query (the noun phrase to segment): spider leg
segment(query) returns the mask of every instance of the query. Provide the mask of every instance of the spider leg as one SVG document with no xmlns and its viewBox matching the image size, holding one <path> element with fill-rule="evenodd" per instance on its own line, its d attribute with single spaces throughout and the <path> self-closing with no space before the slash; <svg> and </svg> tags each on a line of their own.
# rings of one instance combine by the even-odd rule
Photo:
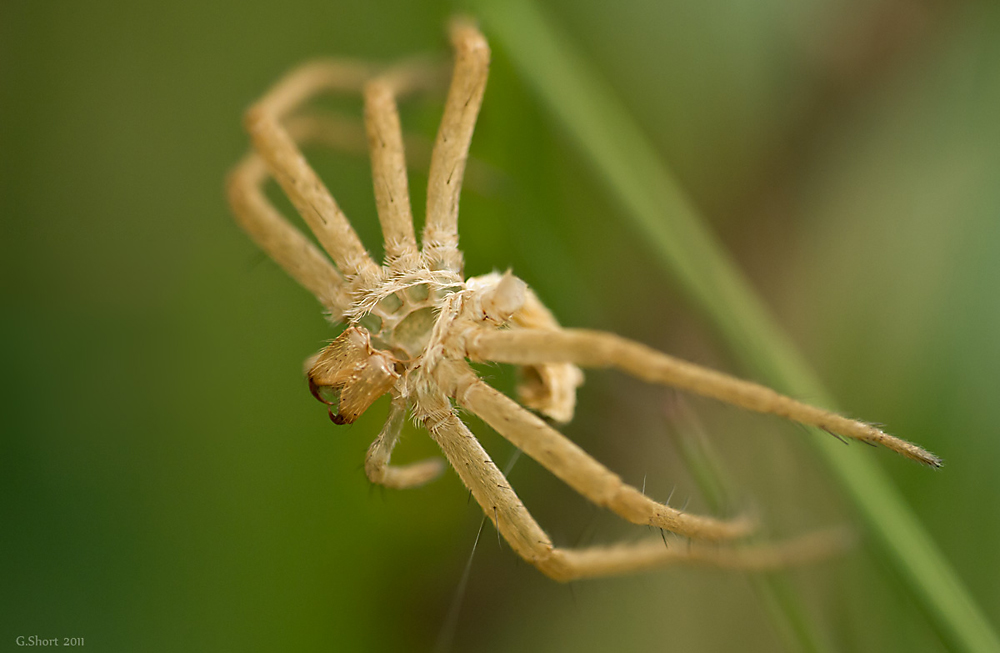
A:
<svg viewBox="0 0 1000 653">
<path fill-rule="evenodd" d="M 666 547 L 659 538 L 648 538 L 635 542 L 578 549 L 556 549 L 561 555 L 563 565 L 571 575 L 556 580 L 572 580 L 624 574 L 674 565 L 703 566 L 725 569 L 761 572 L 814 563 L 845 552 L 852 543 L 852 538 L 843 531 L 820 531 L 772 544 L 732 547 L 720 547 L 702 543 L 683 547 Z"/>
<path fill-rule="evenodd" d="M 748 518 L 726 521 L 686 513 L 650 499 L 616 475 L 540 418 L 479 379 L 470 369 L 466 369 L 457 385 L 455 396 L 459 404 L 482 419 L 504 437 L 593 503 L 611 510 L 632 523 L 657 527 L 697 539 L 722 540 L 738 538 L 750 534 L 755 524 Z"/>
<path fill-rule="evenodd" d="M 349 302 L 343 278 L 322 252 L 297 229 L 291 225 L 267 199 L 260 187 L 269 174 L 262 159 L 257 154 L 249 154 L 236 166 L 227 179 L 227 190 L 230 203 L 239 224 L 264 251 L 301 285 L 311 292 L 330 313 L 339 317 L 347 307 Z"/>
<path fill-rule="evenodd" d="M 408 186 L 403 137 L 396 100 L 396 96 L 406 91 L 413 84 L 415 76 L 410 68 L 400 68 L 383 75 L 367 83 L 364 89 L 365 124 L 371 155 L 374 188 L 378 214 L 384 235 L 386 264 L 392 270 L 414 269 L 420 262 L 414 229 Z"/>
<path fill-rule="evenodd" d="M 415 403 L 416 416 L 424 425 L 490 520 L 517 554 L 548 573 L 545 566 L 554 548 L 548 536 L 534 520 L 519 499 L 507 480 L 476 438 L 454 412 L 449 401 L 442 394 L 431 396 L 423 396 Z"/>
<path fill-rule="evenodd" d="M 357 92 L 372 74 L 370 67 L 356 63 L 339 61 L 321 61 L 304 65 L 288 75 L 246 112 L 245 124 L 257 150 L 265 161 L 271 173 L 344 275 L 376 278 L 381 271 L 374 263 L 337 203 L 305 159 L 282 123 L 287 114 L 302 103 L 322 92 L 338 90 Z"/>
<path fill-rule="evenodd" d="M 942 465 L 939 458 L 916 445 L 885 433 L 876 427 L 800 402 L 759 384 L 743 380 L 666 355 L 646 346 L 609 333 L 577 329 L 541 330 L 520 329 L 507 331 L 481 331 L 467 341 L 467 351 L 469 358 L 522 365 L 544 362 L 571 362 L 586 367 L 614 367 L 645 381 L 675 387 L 761 413 L 773 414 L 850 438 L 884 446 L 911 459 L 935 467 Z"/>
<path fill-rule="evenodd" d="M 450 27 L 450 36 L 455 52 L 455 67 L 442 120 L 437 136 L 430 165 L 425 226 L 422 236 L 423 254 L 432 269 L 448 269 L 459 273 L 463 266 L 461 253 L 458 248 L 458 206 L 463 177 L 473 132 L 487 82 L 490 53 L 486 40 L 473 25 L 456 20 Z"/>
<path fill-rule="evenodd" d="M 391 404 L 389 417 L 382 431 L 368 450 L 365 462 L 366 474 L 371 482 L 395 489 L 405 489 L 420 486 L 438 477 L 444 469 L 443 460 L 436 458 L 429 459 L 408 465 L 398 466 L 389 464 L 392 451 L 398 441 L 400 432 L 405 419 L 406 409 L 405 401 L 401 397 L 395 396 Z"/>
<path fill-rule="evenodd" d="M 444 396 L 421 399 L 419 417 L 494 526 L 516 553 L 551 578 L 563 582 L 579 579 L 622 574 L 677 564 L 694 564 L 733 569 L 766 570 L 813 562 L 840 552 L 847 547 L 843 533 L 819 533 L 773 545 L 733 548 L 694 544 L 690 546 L 668 548 L 657 538 L 628 543 L 575 550 L 555 547 L 550 538 L 533 518 L 499 469 L 475 437 L 457 416 Z"/>
</svg>

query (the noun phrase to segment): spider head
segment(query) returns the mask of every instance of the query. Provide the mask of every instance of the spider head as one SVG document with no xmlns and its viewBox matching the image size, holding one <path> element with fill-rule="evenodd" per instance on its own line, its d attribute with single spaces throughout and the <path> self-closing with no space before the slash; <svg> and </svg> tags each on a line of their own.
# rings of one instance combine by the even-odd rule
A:
<svg viewBox="0 0 1000 653">
<path fill-rule="evenodd" d="M 372 347 L 369 331 L 352 325 L 313 359 L 307 373 L 311 392 L 316 398 L 330 407 L 330 418 L 337 424 L 351 424 L 376 400 L 391 389 L 400 376 L 396 369 L 396 361 L 390 354 Z"/>
</svg>

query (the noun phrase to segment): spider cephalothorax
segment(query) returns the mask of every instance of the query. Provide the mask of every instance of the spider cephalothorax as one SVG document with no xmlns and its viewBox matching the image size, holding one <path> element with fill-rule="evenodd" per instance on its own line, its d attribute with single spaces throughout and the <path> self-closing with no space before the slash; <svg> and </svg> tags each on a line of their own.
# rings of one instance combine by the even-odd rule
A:
<svg viewBox="0 0 1000 653">
<path fill-rule="evenodd" d="M 553 328 L 558 325 L 522 280 L 509 273 L 483 275 L 464 282 L 452 273 L 421 268 L 402 277 L 387 281 L 364 293 L 344 315 L 350 324 L 332 343 L 306 362 L 306 373 L 313 395 L 330 406 L 330 418 L 337 424 L 351 423 L 379 397 L 391 391 L 408 403 L 420 387 L 436 383 L 434 374 L 443 357 L 465 359 L 464 338 L 480 328 L 531 325 L 542 328 Z M 568 363 L 543 363 L 524 366 L 518 391 L 522 402 L 556 421 L 567 422 L 572 418 L 576 388 L 582 381 L 582 374 L 575 365 Z"/>
<path fill-rule="evenodd" d="M 335 340 L 306 363 L 311 391 L 329 406 L 332 420 L 339 424 L 351 423 L 384 393 L 392 395 L 389 420 L 369 450 L 364 468 L 371 482 L 397 488 L 415 487 L 436 477 L 445 467 L 436 459 L 400 466 L 388 464 L 407 413 L 425 427 L 499 532 L 517 553 L 551 577 L 562 580 L 622 573 L 678 562 L 697 562 L 741 568 L 767 568 L 824 556 L 837 542 L 813 537 L 764 547 L 664 547 L 658 538 L 615 546 L 573 550 L 556 547 L 524 507 L 502 473 L 456 413 L 453 402 L 478 417 L 589 500 L 631 521 L 702 540 L 736 540 L 752 531 L 751 519 L 722 520 L 690 514 L 653 500 L 602 465 L 550 425 L 571 420 L 582 367 L 614 367 L 646 381 L 672 386 L 762 413 L 772 413 L 849 438 L 882 445 L 925 464 L 939 466 L 936 456 L 871 426 L 799 402 L 762 386 L 688 363 L 609 333 L 562 328 L 526 284 L 508 272 L 463 279 L 457 227 L 458 203 L 468 150 L 488 75 L 489 47 L 474 25 L 458 21 L 450 31 L 457 56 L 444 114 L 430 160 L 426 221 L 419 248 L 413 226 L 397 97 L 437 85 L 439 69 L 421 60 L 382 70 L 349 61 L 316 61 L 291 72 L 247 112 L 246 123 L 256 149 L 229 176 L 229 198 L 238 220 L 258 245 L 324 305 L 333 320 L 348 325 Z M 364 93 L 364 130 L 371 155 L 377 209 L 385 241 L 386 263 L 374 263 L 339 207 L 299 150 L 300 143 L 315 142 L 357 150 L 361 129 L 349 119 L 302 109 L 311 97 L 333 91 Z M 517 403 L 488 385 L 471 368 L 472 361 L 506 362 L 522 368 Z M 325 254 L 282 217 L 260 189 L 269 175 L 280 184 L 317 238 Z"/>
<path fill-rule="evenodd" d="M 421 384 L 434 384 L 433 372 L 443 356 L 465 358 L 461 349 L 464 335 L 481 326 L 507 326 L 515 314 L 530 315 L 533 307 L 524 308 L 529 291 L 524 282 L 509 273 L 502 276 L 495 273 L 462 281 L 451 272 L 431 271 L 424 268 L 381 284 L 365 293 L 345 314 L 350 324 L 332 343 L 308 361 L 306 372 L 313 395 L 330 406 L 331 419 L 338 424 L 351 423 L 380 396 L 390 391 L 408 401 Z M 572 364 L 549 364 L 540 366 L 527 366 L 520 392 L 523 402 L 559 421 L 568 421 L 572 416 L 576 388 L 583 376 Z"/>
</svg>

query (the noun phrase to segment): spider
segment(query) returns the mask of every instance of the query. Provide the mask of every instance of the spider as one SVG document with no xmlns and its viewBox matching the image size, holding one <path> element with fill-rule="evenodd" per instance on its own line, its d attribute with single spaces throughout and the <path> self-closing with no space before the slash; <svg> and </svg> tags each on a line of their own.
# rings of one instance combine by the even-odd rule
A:
<svg viewBox="0 0 1000 653">
<path fill-rule="evenodd" d="M 551 426 L 572 420 L 582 367 L 618 369 L 647 382 L 671 386 L 758 412 L 775 414 L 849 438 L 883 446 L 927 465 L 940 466 L 938 457 L 867 424 L 804 404 L 763 386 L 689 363 L 610 333 L 563 328 L 528 286 L 508 271 L 464 279 L 457 227 L 459 199 L 471 139 L 488 77 L 490 50 L 484 37 L 471 22 L 456 19 L 449 27 L 455 60 L 442 120 L 430 158 L 425 225 L 419 247 L 413 224 L 397 98 L 438 86 L 438 67 L 419 59 L 384 69 L 344 60 L 314 61 L 291 71 L 245 113 L 245 123 L 254 147 L 228 177 L 228 196 L 237 220 L 258 246 L 321 302 L 332 322 L 348 325 L 339 336 L 305 363 L 309 386 L 337 424 L 353 423 L 380 395 L 391 394 L 388 420 L 366 455 L 365 470 L 371 482 L 393 488 L 412 488 L 431 481 L 446 468 L 439 458 L 396 467 L 389 462 L 407 413 L 427 430 L 487 516 L 515 552 L 550 577 L 560 581 L 633 572 L 674 563 L 698 563 L 737 568 L 771 568 L 814 557 L 825 545 L 807 537 L 768 547 L 664 546 L 658 538 L 576 550 L 557 547 L 526 509 L 502 473 L 456 412 L 456 405 L 478 417 L 584 497 L 635 524 L 647 525 L 703 542 L 735 541 L 750 534 L 755 524 L 748 516 L 729 520 L 691 514 L 646 497 Z M 385 264 L 374 262 L 338 205 L 300 152 L 299 144 L 318 141 L 342 148 L 360 148 L 361 130 L 340 118 L 301 109 L 312 98 L 330 92 L 360 93 L 364 101 L 364 129 L 370 151 L 377 211 L 384 238 Z M 522 370 L 517 402 L 490 386 L 474 372 L 469 362 L 513 363 Z M 278 212 L 261 190 L 268 177 L 273 177 L 299 211 L 328 257 Z"/>
</svg>

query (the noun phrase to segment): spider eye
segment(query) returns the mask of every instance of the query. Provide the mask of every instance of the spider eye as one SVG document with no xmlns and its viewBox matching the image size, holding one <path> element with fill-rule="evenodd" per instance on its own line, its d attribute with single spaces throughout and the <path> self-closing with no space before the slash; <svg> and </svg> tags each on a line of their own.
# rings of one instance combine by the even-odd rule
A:
<svg viewBox="0 0 1000 653">
<path fill-rule="evenodd" d="M 317 399 L 329 406 L 331 419 L 338 424 L 348 424 L 353 422 L 377 399 L 388 391 L 400 376 L 394 369 L 392 357 L 371 347 L 369 334 L 366 330 L 351 326 L 319 354 L 308 373 L 310 390 Z"/>
</svg>

